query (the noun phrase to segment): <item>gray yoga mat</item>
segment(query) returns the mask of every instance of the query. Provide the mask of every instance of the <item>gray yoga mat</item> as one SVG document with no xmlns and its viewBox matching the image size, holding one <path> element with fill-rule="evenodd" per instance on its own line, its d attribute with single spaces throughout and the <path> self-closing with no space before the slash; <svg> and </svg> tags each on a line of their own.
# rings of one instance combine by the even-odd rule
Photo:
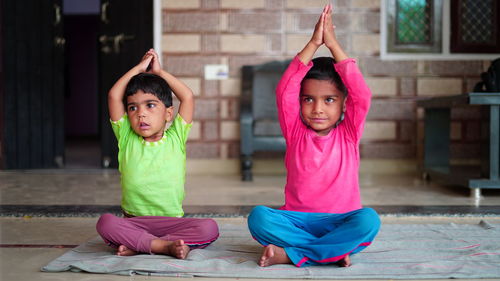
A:
<svg viewBox="0 0 500 281">
<path fill-rule="evenodd" d="M 256 262 L 260 256 L 262 249 L 251 237 L 245 225 L 220 224 L 221 237 L 207 248 L 192 250 L 185 261 L 161 255 L 140 255 L 128 257 L 121 257 L 114 255 L 114 250 L 106 245 L 97 237 L 69 251 L 42 268 L 45 272 L 60 272 L 64 271 L 102 273 L 125 275 L 177 276 L 188 277 L 200 276 L 209 277 L 285 278 L 330 279 L 413 279 L 472 278 L 500 278 L 500 225 L 482 221 L 476 224 L 384 224 L 374 243 L 362 252 L 351 257 L 353 265 L 348 268 L 342 268 L 335 265 L 326 265 L 298 268 L 292 265 L 276 265 L 269 267 L 259 267 Z"/>
</svg>

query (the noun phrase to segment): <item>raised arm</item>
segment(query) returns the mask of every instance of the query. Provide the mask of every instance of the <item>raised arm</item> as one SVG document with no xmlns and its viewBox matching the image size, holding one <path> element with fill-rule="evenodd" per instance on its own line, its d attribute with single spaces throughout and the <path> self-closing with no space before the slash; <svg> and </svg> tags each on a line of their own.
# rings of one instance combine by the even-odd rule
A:
<svg viewBox="0 0 500 281">
<path fill-rule="evenodd" d="M 345 102 L 345 118 L 343 122 L 347 129 L 351 138 L 355 142 L 359 142 L 364 128 L 365 120 L 369 110 L 371 97 L 371 92 L 366 83 L 354 59 L 348 57 L 337 40 L 335 33 L 335 27 L 332 21 L 332 9 L 331 5 L 327 5 L 325 16 L 323 37 L 325 46 L 329 49 L 336 62 L 334 66 L 341 78 L 348 91 L 348 95 Z"/>
<path fill-rule="evenodd" d="M 144 56 L 139 64 L 135 66 L 122 76 L 113 86 L 108 93 L 108 105 L 110 117 L 111 121 L 117 121 L 122 118 L 126 111 L 123 102 L 123 98 L 125 94 L 125 90 L 128 83 L 132 77 L 138 74 L 146 71 L 153 57 L 148 51 Z"/>
<path fill-rule="evenodd" d="M 180 103 L 178 112 L 183 119 L 186 123 L 191 123 L 193 119 L 194 109 L 194 96 L 192 90 L 180 80 L 175 77 L 161 68 L 159 61 L 158 55 L 155 51 L 151 49 L 148 53 L 150 52 L 153 57 L 151 64 L 151 72 L 165 79 L 172 90 L 174 95 L 179 99 Z"/>
<path fill-rule="evenodd" d="M 285 138 L 288 139 L 289 130 L 298 123 L 301 124 L 300 119 L 300 107 L 299 98 L 301 83 L 303 79 L 312 66 L 311 60 L 319 47 L 324 43 L 323 38 L 323 29 L 327 7 L 326 5 L 315 26 L 315 28 L 310 40 L 308 42 L 292 61 L 286 70 L 277 86 L 276 93 L 276 101 L 278 109 L 278 115 L 282 131 Z"/>
</svg>

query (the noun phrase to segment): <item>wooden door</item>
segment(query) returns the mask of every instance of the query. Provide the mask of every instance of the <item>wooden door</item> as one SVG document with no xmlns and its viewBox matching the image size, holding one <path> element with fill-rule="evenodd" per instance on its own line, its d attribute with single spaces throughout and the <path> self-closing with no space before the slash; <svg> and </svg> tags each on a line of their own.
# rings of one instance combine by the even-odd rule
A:
<svg viewBox="0 0 500 281">
<path fill-rule="evenodd" d="M 3 121 L 2 142 L 3 146 L 2 161 L 3 167 L 9 169 L 21 169 L 63 167 L 64 161 L 63 91 L 64 87 L 64 46 L 62 12 L 62 0 L 33 1 L 29 0 L 1 1 L 3 37 L 2 42 L 2 69 L 4 83 L 2 117 Z"/>
<path fill-rule="evenodd" d="M 105 167 L 117 167 L 117 143 L 110 126 L 108 109 L 107 104 L 107 94 L 109 90 L 116 81 L 133 66 L 137 64 L 147 50 L 153 46 L 153 0 L 103 0 L 101 3 L 101 18 L 99 44 L 100 44 L 99 66 L 100 112 L 102 164 Z"/>
</svg>

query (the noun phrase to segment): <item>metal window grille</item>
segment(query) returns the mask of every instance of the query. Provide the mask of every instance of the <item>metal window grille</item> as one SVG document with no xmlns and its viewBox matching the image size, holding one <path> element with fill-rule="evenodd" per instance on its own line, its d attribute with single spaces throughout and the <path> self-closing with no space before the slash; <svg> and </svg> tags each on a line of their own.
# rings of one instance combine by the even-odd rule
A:
<svg viewBox="0 0 500 281">
<path fill-rule="evenodd" d="M 465 43 L 489 43 L 493 41 L 493 12 L 491 8 L 493 4 L 491 0 L 483 0 L 479 1 L 475 0 L 462 0 L 461 3 L 462 14 L 460 15 L 461 19 L 461 24 L 459 28 L 461 29 L 461 40 Z"/>
<path fill-rule="evenodd" d="M 399 0 L 397 3 L 397 21 L 396 19 L 397 44 L 429 44 L 431 39 L 431 28 L 432 22 L 430 1 L 422 0 Z"/>
</svg>

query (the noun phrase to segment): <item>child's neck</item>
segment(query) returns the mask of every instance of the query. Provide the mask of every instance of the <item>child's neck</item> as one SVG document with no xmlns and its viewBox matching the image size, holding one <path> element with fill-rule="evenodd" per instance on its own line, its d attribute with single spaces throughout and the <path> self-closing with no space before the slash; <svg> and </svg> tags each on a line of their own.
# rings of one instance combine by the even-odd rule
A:
<svg viewBox="0 0 500 281">
<path fill-rule="evenodd" d="M 319 131 L 315 131 L 316 133 L 316 135 L 321 136 L 325 136 L 329 134 L 334 128 L 333 126 L 332 128 L 331 128 L 327 130 Z"/>
<path fill-rule="evenodd" d="M 148 137 L 143 137 L 143 139 L 147 142 L 156 142 L 162 139 L 163 137 L 163 132 L 159 133 L 158 133 Z"/>
</svg>

